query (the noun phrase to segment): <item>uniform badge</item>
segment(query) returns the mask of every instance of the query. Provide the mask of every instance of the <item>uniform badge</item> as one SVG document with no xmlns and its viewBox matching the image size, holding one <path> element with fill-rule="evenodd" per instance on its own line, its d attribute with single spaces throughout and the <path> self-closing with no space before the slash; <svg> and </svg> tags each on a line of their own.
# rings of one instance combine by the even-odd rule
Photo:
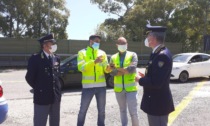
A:
<svg viewBox="0 0 210 126">
<path fill-rule="evenodd" d="M 41 58 L 44 59 L 44 55 L 42 51 L 41 56 Z"/>
<path fill-rule="evenodd" d="M 158 64 L 159 67 L 161 68 L 164 64 L 164 62 L 163 61 L 159 61 Z"/>
<path fill-rule="evenodd" d="M 149 64 L 152 64 L 152 61 L 149 61 Z"/>
<path fill-rule="evenodd" d="M 54 65 L 56 66 L 60 63 L 57 62 L 55 62 Z"/>
</svg>

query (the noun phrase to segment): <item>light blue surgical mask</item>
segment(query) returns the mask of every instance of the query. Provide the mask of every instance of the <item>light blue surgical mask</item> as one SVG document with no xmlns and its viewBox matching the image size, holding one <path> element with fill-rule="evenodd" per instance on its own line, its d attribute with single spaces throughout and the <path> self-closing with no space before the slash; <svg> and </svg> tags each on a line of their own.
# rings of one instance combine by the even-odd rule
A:
<svg viewBox="0 0 210 126">
<path fill-rule="evenodd" d="M 94 42 L 92 46 L 94 50 L 98 50 L 100 45 L 100 43 Z"/>
</svg>

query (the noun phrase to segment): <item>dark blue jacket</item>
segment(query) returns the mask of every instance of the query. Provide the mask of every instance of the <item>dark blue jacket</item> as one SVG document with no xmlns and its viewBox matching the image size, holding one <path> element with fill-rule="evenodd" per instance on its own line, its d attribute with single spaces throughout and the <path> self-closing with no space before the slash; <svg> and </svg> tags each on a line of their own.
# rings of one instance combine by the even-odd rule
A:
<svg viewBox="0 0 210 126">
<path fill-rule="evenodd" d="M 170 77 L 172 68 L 172 57 L 170 52 L 164 45 L 160 45 L 156 51 L 152 54 L 151 54 L 149 62 L 146 68 L 145 77 L 144 77 L 139 80 L 139 84 L 143 87 L 144 91 L 142 100 L 141 105 L 141 109 L 148 114 L 156 116 L 168 115 L 170 112 L 174 111 L 174 106 L 172 96 L 169 85 L 170 81 Z"/>
<path fill-rule="evenodd" d="M 31 56 L 28 62 L 27 72 L 25 78 L 29 85 L 33 88 L 34 92 L 34 103 L 37 104 L 42 105 L 46 105 L 54 103 L 55 100 L 60 102 L 61 98 L 61 86 L 59 81 L 60 69 L 60 58 L 57 56 L 55 56 L 54 60 L 55 62 L 53 63 L 47 58 L 43 51 L 42 51 L 39 53 Z"/>
</svg>

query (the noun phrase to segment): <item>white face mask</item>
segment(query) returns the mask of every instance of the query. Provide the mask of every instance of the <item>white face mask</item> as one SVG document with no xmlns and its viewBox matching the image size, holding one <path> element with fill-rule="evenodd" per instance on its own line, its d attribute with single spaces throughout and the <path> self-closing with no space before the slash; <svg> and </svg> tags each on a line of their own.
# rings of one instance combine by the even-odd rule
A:
<svg viewBox="0 0 210 126">
<path fill-rule="evenodd" d="M 149 47 L 149 42 L 147 37 L 144 42 L 145 46 L 148 47 Z"/>
<path fill-rule="evenodd" d="M 94 42 L 92 46 L 94 50 L 98 50 L 100 45 L 100 43 Z"/>
<path fill-rule="evenodd" d="M 127 44 L 125 45 L 118 45 L 118 50 L 121 52 L 125 52 L 127 49 Z"/>
<path fill-rule="evenodd" d="M 55 44 L 50 47 L 52 48 L 48 50 L 52 53 L 56 52 L 57 48 L 57 44 Z"/>
</svg>

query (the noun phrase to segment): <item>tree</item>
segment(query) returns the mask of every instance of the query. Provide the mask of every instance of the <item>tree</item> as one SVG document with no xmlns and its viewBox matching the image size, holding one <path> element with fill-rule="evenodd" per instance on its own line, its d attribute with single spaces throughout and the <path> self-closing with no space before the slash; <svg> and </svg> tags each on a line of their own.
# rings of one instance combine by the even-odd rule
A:
<svg viewBox="0 0 210 126">
<path fill-rule="evenodd" d="M 23 37 L 36 38 L 42 36 L 47 33 L 48 27 L 48 8 L 50 7 L 50 20 L 51 32 L 55 33 L 56 38 L 65 39 L 68 37 L 65 30 L 68 24 L 68 18 L 70 15 L 69 11 L 65 6 L 65 0 L 49 0 L 50 2 L 49 4 L 47 0 L 0 0 L 0 22 L 1 20 L 0 27 L 0 33 L 2 34 L 6 37 Z"/>
<path fill-rule="evenodd" d="M 97 4 L 102 11 L 106 13 L 110 13 L 118 16 L 120 18 L 116 19 L 110 18 L 105 20 L 103 24 L 101 24 L 96 31 L 97 32 L 105 34 L 105 40 L 115 39 L 119 37 L 120 36 L 124 36 L 126 32 L 126 26 L 124 20 L 125 15 L 127 15 L 134 5 L 135 0 L 92 0 L 90 1 L 94 4 Z"/>
<path fill-rule="evenodd" d="M 171 15 L 176 7 L 177 3 L 183 0 L 169 0 L 171 1 L 165 0 L 114 0 L 107 0 L 109 1 L 103 0 L 104 1 L 98 0 L 91 0 L 98 4 L 100 9 L 101 9 L 105 12 L 115 14 L 119 16 L 119 18 L 117 19 L 106 19 L 103 25 L 112 28 L 116 29 L 116 27 L 124 30 L 124 36 L 134 41 L 141 41 L 144 37 L 143 35 L 146 24 L 149 22 L 153 25 L 167 25 Z M 109 26 L 111 25 L 112 27 Z"/>
<path fill-rule="evenodd" d="M 187 2 L 184 7 L 180 9 L 175 11 L 174 16 L 171 22 L 174 29 L 176 29 L 174 33 L 177 33 L 174 35 L 178 35 L 180 37 L 177 37 L 178 41 L 182 42 L 183 44 L 183 51 L 185 52 L 198 51 L 202 51 L 202 45 L 203 35 L 206 33 L 210 33 L 210 28 L 209 24 L 205 23 L 206 14 L 207 9 L 206 11 L 207 6 L 210 6 L 210 4 L 208 1 L 204 0 L 187 0 Z M 210 10 L 209 8 L 208 11 Z"/>
<path fill-rule="evenodd" d="M 210 1 L 206 0 L 91 0 L 94 4 L 98 4 L 99 8 L 105 12 L 115 14 L 120 17 L 117 19 L 106 19 L 102 25 L 104 27 L 97 27 L 100 28 L 96 31 L 106 34 L 106 36 L 112 36 L 113 39 L 119 33 L 112 34 L 114 33 L 109 31 L 114 31 L 118 32 L 127 38 L 134 41 L 143 41 L 144 35 L 143 37 L 145 26 L 148 22 L 152 25 L 162 25 L 167 26 L 168 30 L 167 29 L 166 42 L 183 42 L 183 51 L 201 51 L 203 35 L 210 33 L 210 25 L 208 19 L 210 19 Z"/>
</svg>

